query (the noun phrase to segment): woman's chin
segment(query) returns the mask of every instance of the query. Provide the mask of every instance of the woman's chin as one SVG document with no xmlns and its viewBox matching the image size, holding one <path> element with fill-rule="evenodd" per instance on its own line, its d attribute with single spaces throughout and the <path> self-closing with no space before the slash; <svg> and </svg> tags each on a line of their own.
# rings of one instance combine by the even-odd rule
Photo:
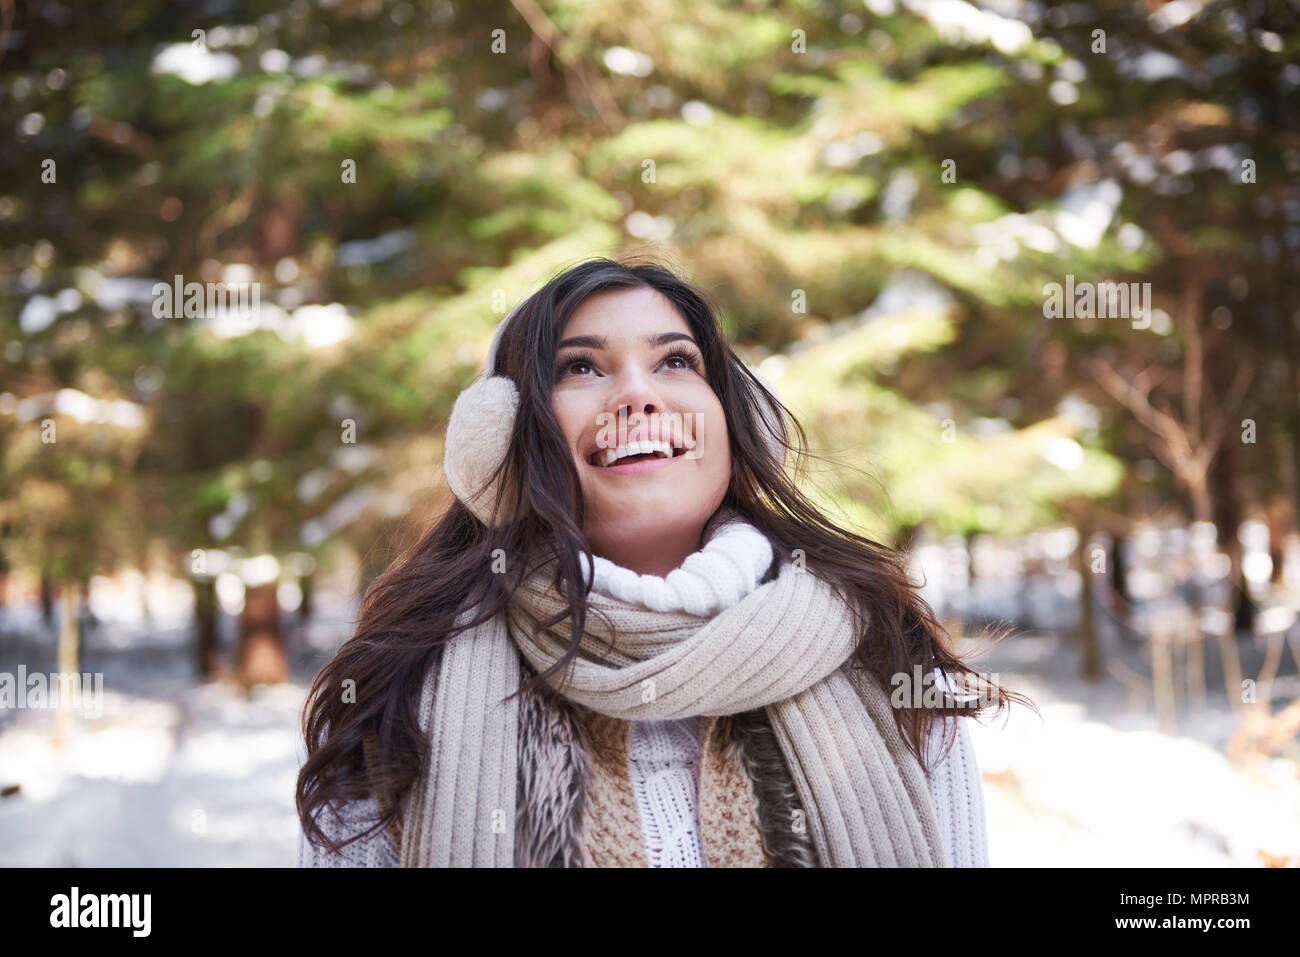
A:
<svg viewBox="0 0 1300 957">
<path fill-rule="evenodd" d="M 696 515 L 693 507 L 690 513 L 682 513 L 684 503 L 680 496 L 652 497 L 634 502 L 621 501 L 610 511 L 599 510 L 587 519 L 587 536 L 594 544 L 598 541 L 622 542 L 644 540 L 650 541 L 676 537 L 701 531 L 708 519 L 708 515 Z"/>
</svg>

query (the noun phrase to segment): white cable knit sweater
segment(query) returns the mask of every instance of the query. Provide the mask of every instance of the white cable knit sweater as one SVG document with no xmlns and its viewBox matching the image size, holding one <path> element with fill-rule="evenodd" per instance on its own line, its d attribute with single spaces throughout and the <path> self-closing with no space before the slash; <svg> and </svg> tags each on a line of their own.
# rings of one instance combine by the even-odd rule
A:
<svg viewBox="0 0 1300 957">
<path fill-rule="evenodd" d="M 697 809 L 699 759 L 698 717 L 676 720 L 631 722 L 629 749 L 629 769 L 639 808 L 648 858 L 652 867 L 704 867 Z M 703 618 L 737 603 L 755 589 L 773 561 L 772 547 L 764 535 L 746 521 L 733 519 L 716 527 L 702 548 L 664 577 L 641 575 L 596 555 L 593 590 L 659 611 L 683 611 Z M 988 867 L 988 856 L 982 785 L 965 724 L 950 716 L 945 722 L 956 722 L 957 739 L 949 753 L 926 777 L 952 867 Z M 300 839 L 299 866 L 398 866 L 398 852 L 386 830 L 380 830 L 343 848 L 337 856 Z M 373 821 L 378 809 L 373 799 L 341 809 L 340 824 L 325 815 L 320 823 L 333 837 L 364 820 Z M 942 746 L 942 722 L 936 722 L 927 744 L 927 756 L 937 760 Z"/>
</svg>

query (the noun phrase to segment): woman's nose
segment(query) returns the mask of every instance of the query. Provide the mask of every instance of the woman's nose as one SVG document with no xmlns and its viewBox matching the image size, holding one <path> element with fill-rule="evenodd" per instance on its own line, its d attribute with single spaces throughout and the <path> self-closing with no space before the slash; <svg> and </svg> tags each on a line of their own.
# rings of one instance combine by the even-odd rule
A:
<svg viewBox="0 0 1300 957">
<path fill-rule="evenodd" d="M 620 417 L 628 417 L 635 411 L 633 406 L 626 404 L 618 407 L 616 414 Z M 659 410 L 652 402 L 646 402 L 644 406 L 640 411 L 645 414 L 651 414 Z"/>
<path fill-rule="evenodd" d="M 620 416 L 641 413 L 647 415 L 664 412 L 666 408 L 649 378 L 638 370 L 629 374 L 615 376 L 610 379 L 611 391 L 610 397 L 614 402 L 616 414 Z"/>
</svg>

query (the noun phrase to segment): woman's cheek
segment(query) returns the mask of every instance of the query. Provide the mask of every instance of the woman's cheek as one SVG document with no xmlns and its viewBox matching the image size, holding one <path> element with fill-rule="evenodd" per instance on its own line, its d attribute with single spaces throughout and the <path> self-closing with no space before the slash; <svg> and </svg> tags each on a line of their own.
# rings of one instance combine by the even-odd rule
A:
<svg viewBox="0 0 1300 957">
<path fill-rule="evenodd" d="M 581 404 L 574 401 L 574 397 L 566 394 L 555 394 L 552 399 L 552 408 L 576 464 L 582 464 L 578 461 L 579 453 L 579 439 L 583 433 L 582 425 L 584 413 Z"/>
</svg>

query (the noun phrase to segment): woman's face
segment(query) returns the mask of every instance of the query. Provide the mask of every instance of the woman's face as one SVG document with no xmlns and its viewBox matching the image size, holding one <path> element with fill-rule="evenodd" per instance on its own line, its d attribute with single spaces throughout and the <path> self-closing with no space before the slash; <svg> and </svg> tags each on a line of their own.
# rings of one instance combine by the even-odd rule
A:
<svg viewBox="0 0 1300 957">
<path fill-rule="evenodd" d="M 730 480 L 731 462 L 724 410 L 706 378 L 703 356 L 685 320 L 669 300 L 649 287 L 593 293 L 574 312 L 560 336 L 553 392 L 553 408 L 566 438 L 580 478 L 585 507 L 584 531 L 593 552 L 642 574 L 664 575 L 700 546 L 703 526 L 722 503 Z"/>
</svg>

